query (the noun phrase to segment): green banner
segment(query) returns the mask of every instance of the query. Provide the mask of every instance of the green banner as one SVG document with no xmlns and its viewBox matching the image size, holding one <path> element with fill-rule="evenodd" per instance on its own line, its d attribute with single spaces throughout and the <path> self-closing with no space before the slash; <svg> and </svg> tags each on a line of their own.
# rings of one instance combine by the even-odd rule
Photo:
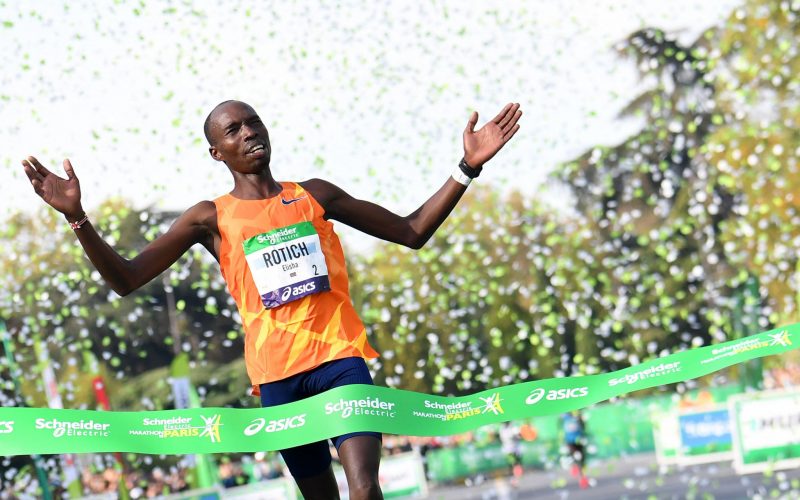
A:
<svg viewBox="0 0 800 500">
<path fill-rule="evenodd" d="M 800 347 L 799 323 L 729 342 L 676 353 L 615 372 L 579 377 L 549 379 L 496 388 L 471 395 L 451 398 L 367 385 L 344 386 L 304 400 L 270 408 L 248 409 L 210 408 L 140 412 L 100 412 L 85 410 L 22 408 L 0 408 L 0 455 L 107 452 L 126 452 L 156 454 L 176 454 L 267 451 L 283 449 L 355 431 L 371 431 L 403 435 L 436 436 L 462 433 L 487 424 L 560 413 L 582 408 L 626 393 L 695 378 L 747 360 L 778 354 Z"/>
</svg>

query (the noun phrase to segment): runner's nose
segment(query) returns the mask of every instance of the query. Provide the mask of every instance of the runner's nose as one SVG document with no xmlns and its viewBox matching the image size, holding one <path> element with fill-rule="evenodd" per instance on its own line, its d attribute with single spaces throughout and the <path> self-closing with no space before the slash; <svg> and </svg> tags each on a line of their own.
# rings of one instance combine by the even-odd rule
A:
<svg viewBox="0 0 800 500">
<path fill-rule="evenodd" d="M 243 135 L 245 141 L 247 141 L 255 138 L 258 137 L 258 132 L 252 127 L 248 125 L 244 124 L 242 127 L 241 131 Z"/>
</svg>

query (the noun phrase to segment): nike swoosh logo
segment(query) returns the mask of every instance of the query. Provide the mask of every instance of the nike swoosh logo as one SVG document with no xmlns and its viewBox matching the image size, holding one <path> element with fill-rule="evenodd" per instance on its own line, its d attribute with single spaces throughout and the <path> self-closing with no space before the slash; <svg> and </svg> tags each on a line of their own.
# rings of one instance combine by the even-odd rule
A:
<svg viewBox="0 0 800 500">
<path fill-rule="evenodd" d="M 283 205 L 289 205 L 293 203 L 301 200 L 306 198 L 306 196 L 296 198 L 287 200 L 281 197 L 281 201 Z"/>
</svg>

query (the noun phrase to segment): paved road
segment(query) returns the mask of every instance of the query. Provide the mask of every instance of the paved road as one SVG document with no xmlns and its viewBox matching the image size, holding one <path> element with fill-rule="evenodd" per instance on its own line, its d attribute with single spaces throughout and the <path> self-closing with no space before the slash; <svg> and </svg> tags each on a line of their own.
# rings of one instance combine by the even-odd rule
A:
<svg viewBox="0 0 800 500">
<path fill-rule="evenodd" d="M 590 464 L 589 471 L 592 487 L 582 490 L 578 487 L 577 480 L 560 468 L 542 471 L 529 471 L 522 477 L 518 487 L 513 488 L 506 477 L 492 477 L 478 478 L 470 484 L 440 486 L 431 489 L 429 498 L 436 500 L 485 500 L 560 499 L 600 500 L 613 499 L 647 500 L 664 499 L 740 499 L 744 498 L 767 499 L 800 499 L 800 469 L 777 471 L 771 474 L 753 474 L 741 476 L 736 474 L 729 463 L 699 465 L 681 468 L 659 468 L 656 464 L 655 455 L 643 454 L 620 459 Z"/>
</svg>

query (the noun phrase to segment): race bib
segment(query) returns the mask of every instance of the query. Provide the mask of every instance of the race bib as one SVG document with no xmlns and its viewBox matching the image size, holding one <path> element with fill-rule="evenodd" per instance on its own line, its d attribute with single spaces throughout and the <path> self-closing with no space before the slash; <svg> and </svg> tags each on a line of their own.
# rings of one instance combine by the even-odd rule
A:
<svg viewBox="0 0 800 500">
<path fill-rule="evenodd" d="M 242 243 L 247 263 L 258 291 L 266 308 L 274 308 L 314 293 L 330 290 L 327 266 L 321 248 L 319 236 L 311 222 L 303 222 L 277 229 L 251 237 Z"/>
</svg>

